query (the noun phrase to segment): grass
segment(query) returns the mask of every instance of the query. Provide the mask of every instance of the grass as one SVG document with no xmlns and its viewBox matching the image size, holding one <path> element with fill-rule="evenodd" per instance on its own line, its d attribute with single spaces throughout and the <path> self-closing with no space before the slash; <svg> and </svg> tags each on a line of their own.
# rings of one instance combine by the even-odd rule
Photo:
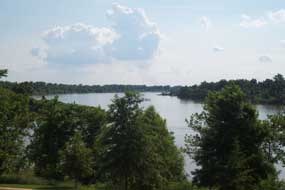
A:
<svg viewBox="0 0 285 190">
<path fill-rule="evenodd" d="M 58 185 L 60 186 L 54 185 L 37 185 L 21 184 L 0 184 L 0 187 L 4 187 L 19 188 L 23 188 L 37 190 L 71 190 L 74 188 L 70 186 Z"/>
<path fill-rule="evenodd" d="M 39 185 L 21 184 L 0 184 L 0 190 L 2 186 L 3 187 L 18 188 L 23 188 L 37 190 L 73 190 L 74 188 L 73 186 L 69 184 L 67 185 L 61 184 L 63 185 Z M 95 186 L 94 185 L 86 186 L 82 186 L 81 185 L 80 190 L 103 190 L 105 189 L 104 185 L 101 185 L 99 184 Z"/>
</svg>

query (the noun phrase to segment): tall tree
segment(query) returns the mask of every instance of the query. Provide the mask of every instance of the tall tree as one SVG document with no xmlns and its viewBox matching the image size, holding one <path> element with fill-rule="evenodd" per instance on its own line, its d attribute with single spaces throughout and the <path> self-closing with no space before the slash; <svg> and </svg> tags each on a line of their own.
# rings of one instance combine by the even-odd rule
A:
<svg viewBox="0 0 285 190">
<path fill-rule="evenodd" d="M 140 115 L 142 111 L 139 107 L 139 103 L 142 101 L 139 94 L 127 92 L 124 97 L 120 98 L 117 96 L 113 99 L 113 103 L 109 107 L 108 115 L 110 123 L 102 132 L 99 138 L 99 151 L 101 167 L 101 170 L 103 170 L 110 175 L 110 178 L 115 185 L 119 186 L 124 187 L 125 190 L 128 190 L 130 185 L 132 185 L 132 176 L 136 176 L 134 174 L 143 168 L 138 167 L 141 162 L 137 161 L 144 157 L 143 152 L 144 149 L 143 144 L 143 135 L 142 130 L 139 126 L 137 122 Z"/>
<path fill-rule="evenodd" d="M 17 162 L 22 159 L 24 144 L 24 139 L 28 132 L 30 120 L 30 116 L 28 108 L 28 97 L 22 95 L 18 95 L 8 90 L 0 88 L 0 175 L 5 172 L 9 172 L 14 171 L 17 167 Z"/>
<path fill-rule="evenodd" d="M 60 165 L 65 175 L 69 176 L 69 177 L 75 181 L 75 189 L 79 189 L 79 183 L 86 178 L 93 176 L 94 161 L 91 149 L 87 148 L 82 138 L 82 135 L 78 132 L 65 144 L 64 149 L 60 151 L 60 156 L 61 160 Z"/>
<path fill-rule="evenodd" d="M 183 170 L 183 158 L 180 152 L 175 145 L 173 137 L 166 127 L 166 122 L 158 115 L 153 107 L 143 110 L 139 105 L 141 101 L 139 94 L 133 93 L 126 93 L 124 97 L 120 98 L 116 96 L 113 101 L 108 112 L 110 122 L 101 133 L 99 137 L 97 146 L 100 160 L 98 164 L 101 166 L 100 170 L 115 184 L 116 188 L 132 189 L 141 190 L 146 189 L 150 190 L 157 189 L 164 189 L 169 181 L 177 181 L 183 179 L 184 175 Z"/>
<path fill-rule="evenodd" d="M 253 106 L 247 102 L 244 94 L 238 86 L 233 85 L 229 85 L 219 92 L 213 92 L 209 94 L 204 106 L 204 111 L 200 114 L 194 114 L 188 122 L 190 128 L 195 131 L 195 135 L 186 135 L 186 150 L 190 157 L 194 159 L 199 168 L 193 172 L 194 182 L 198 185 L 221 190 L 239 190 L 254 189 L 262 180 L 267 179 L 270 175 L 275 175 L 275 171 L 272 163 L 267 160 L 263 151 L 262 146 L 267 134 L 257 118 L 258 114 Z"/>
<path fill-rule="evenodd" d="M 58 169 L 60 159 L 59 155 L 59 151 L 63 148 L 65 144 L 74 134 L 75 130 L 78 126 L 79 121 L 72 105 L 65 105 L 61 103 L 56 99 L 50 100 L 42 100 L 37 111 L 38 117 L 35 121 L 35 125 L 34 132 L 31 143 L 29 146 L 29 154 L 32 161 L 34 162 L 36 174 L 37 174 L 43 177 L 54 179 L 61 179 L 63 176 L 62 172 Z"/>
</svg>

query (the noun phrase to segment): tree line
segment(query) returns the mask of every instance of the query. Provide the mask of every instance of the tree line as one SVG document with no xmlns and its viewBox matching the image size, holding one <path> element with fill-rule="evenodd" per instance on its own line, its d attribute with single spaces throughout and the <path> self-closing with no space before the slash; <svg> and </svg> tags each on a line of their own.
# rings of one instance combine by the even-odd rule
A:
<svg viewBox="0 0 285 190">
<path fill-rule="evenodd" d="M 174 95 L 182 99 L 188 100 L 203 101 L 207 96 L 210 91 L 218 91 L 222 89 L 226 86 L 232 83 L 238 85 L 242 90 L 245 94 L 246 98 L 253 103 L 264 104 L 285 104 L 285 82 L 284 77 L 280 74 L 278 74 L 272 78 L 274 79 L 268 79 L 259 82 L 255 79 L 249 80 L 242 79 L 236 80 L 221 80 L 217 82 L 203 82 L 199 85 L 185 86 L 180 88 L 176 91 L 172 91 L 172 95 Z"/>
<path fill-rule="evenodd" d="M 129 91 L 146 92 L 169 92 L 171 87 L 168 85 L 164 86 L 160 85 L 155 86 L 139 85 L 119 85 L 115 84 L 109 85 L 86 85 L 78 84 L 80 85 L 58 84 L 54 83 L 36 82 L 19 82 L 21 83 L 5 81 L 0 81 L 0 87 L 8 89 L 17 93 L 23 93 L 33 95 L 40 95 L 57 94 L 80 93 L 116 93 Z"/>
</svg>

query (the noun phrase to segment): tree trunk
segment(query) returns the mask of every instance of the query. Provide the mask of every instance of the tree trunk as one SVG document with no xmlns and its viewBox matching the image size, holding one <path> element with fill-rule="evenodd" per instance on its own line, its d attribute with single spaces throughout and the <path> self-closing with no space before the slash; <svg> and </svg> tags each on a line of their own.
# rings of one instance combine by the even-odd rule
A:
<svg viewBox="0 0 285 190">
<path fill-rule="evenodd" d="M 125 190 L 128 190 L 128 177 L 129 176 L 125 175 Z"/>
</svg>

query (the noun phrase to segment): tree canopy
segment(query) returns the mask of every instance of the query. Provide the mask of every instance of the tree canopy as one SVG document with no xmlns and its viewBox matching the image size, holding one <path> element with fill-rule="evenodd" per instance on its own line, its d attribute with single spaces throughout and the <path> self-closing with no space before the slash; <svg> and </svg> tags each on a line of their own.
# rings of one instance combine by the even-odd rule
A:
<svg viewBox="0 0 285 190">
<path fill-rule="evenodd" d="M 275 176 L 276 174 L 273 164 L 265 155 L 263 145 L 268 135 L 267 130 L 262 126 L 257 118 L 258 115 L 256 109 L 246 101 L 246 96 L 237 85 L 229 85 L 219 92 L 211 92 L 207 98 L 204 107 L 204 111 L 200 114 L 194 114 L 188 122 L 190 128 L 194 131 L 194 135 L 190 135 L 186 136 L 186 150 L 189 156 L 194 159 L 198 167 L 193 173 L 195 183 L 201 186 L 216 188 L 220 190 L 238 190 L 255 189 L 262 181 L 267 179 L 271 176 Z"/>
</svg>

